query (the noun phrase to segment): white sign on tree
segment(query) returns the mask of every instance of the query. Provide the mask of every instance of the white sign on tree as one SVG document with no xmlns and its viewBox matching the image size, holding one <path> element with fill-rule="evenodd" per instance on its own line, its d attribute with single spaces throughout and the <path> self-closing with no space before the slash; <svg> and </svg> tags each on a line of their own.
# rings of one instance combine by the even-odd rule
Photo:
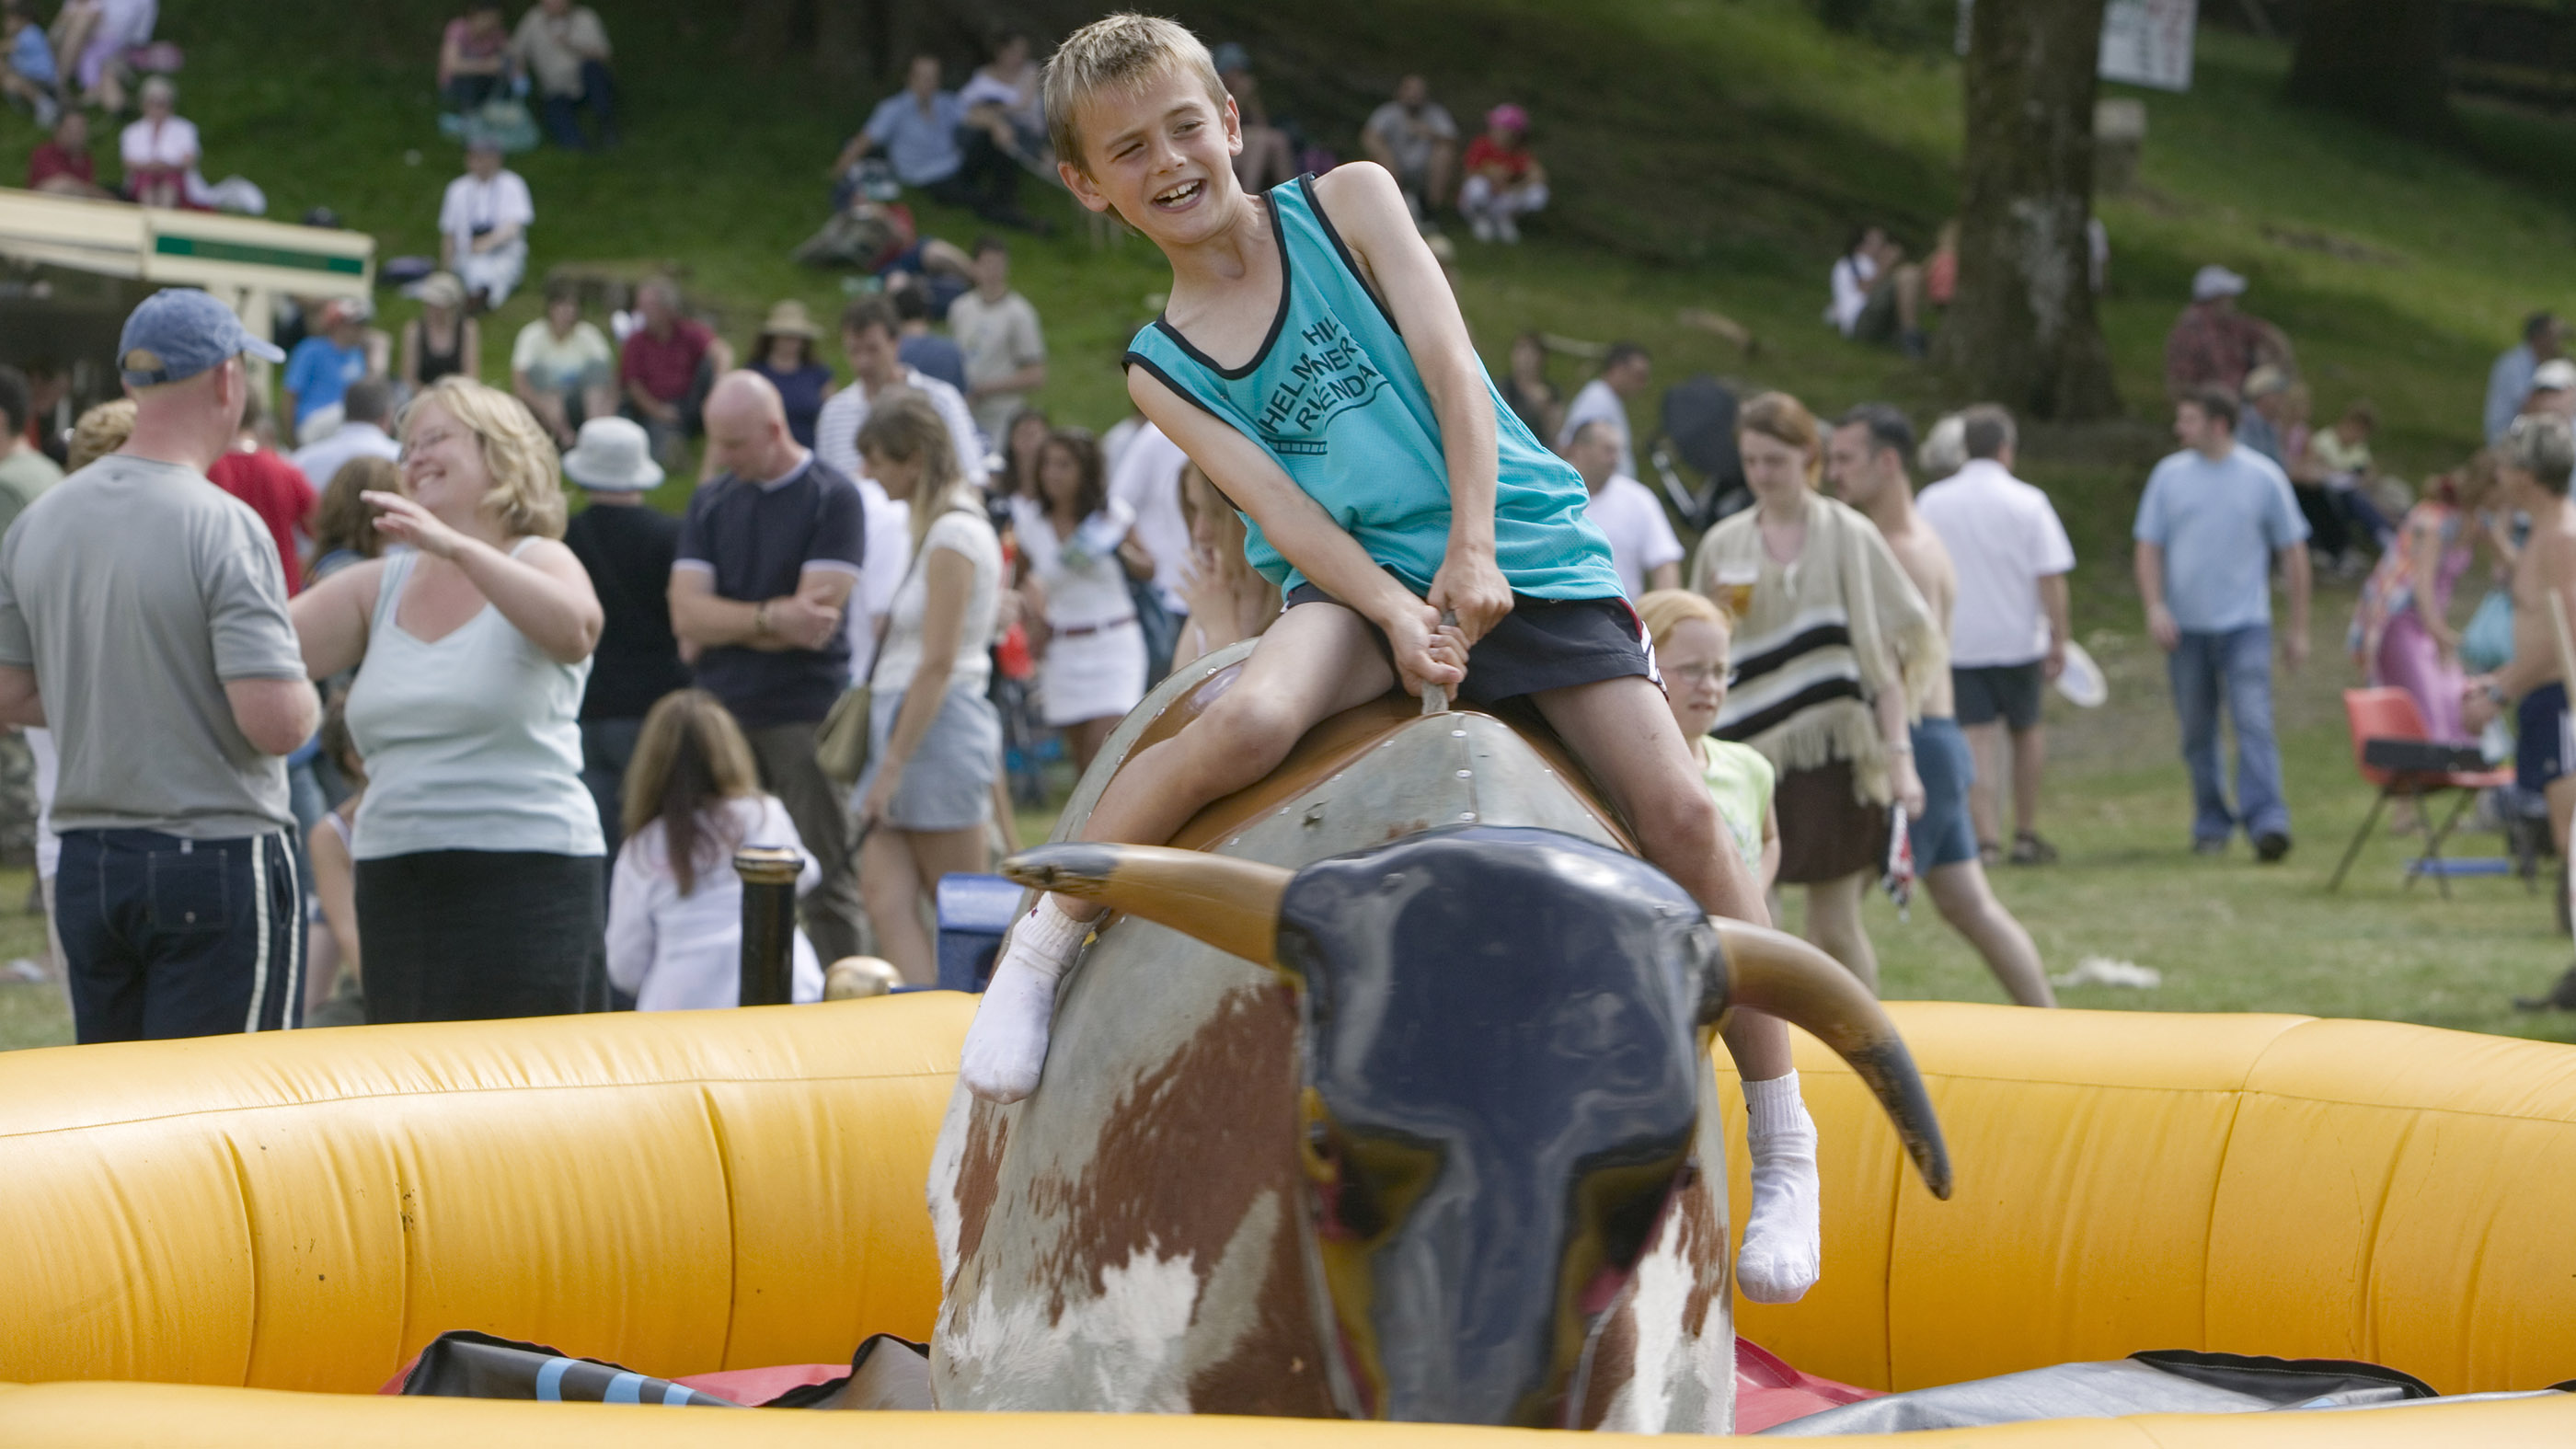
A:
<svg viewBox="0 0 2576 1449">
<path fill-rule="evenodd" d="M 2190 88 L 2198 0 L 2107 0 L 2100 42 L 2098 74 L 2106 80 L 2180 92 Z M 1955 50 L 1962 55 L 1968 53 L 1973 0 L 1960 0 Z"/>
<path fill-rule="evenodd" d="M 2097 73 L 2104 79 L 2179 92 L 2190 90 L 2197 0 L 2110 0 L 2105 11 Z"/>
</svg>

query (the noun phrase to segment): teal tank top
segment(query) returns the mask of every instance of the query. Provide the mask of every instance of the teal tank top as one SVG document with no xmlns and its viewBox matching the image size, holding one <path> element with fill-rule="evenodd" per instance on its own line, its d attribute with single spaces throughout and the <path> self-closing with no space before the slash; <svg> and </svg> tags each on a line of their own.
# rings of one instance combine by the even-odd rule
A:
<svg viewBox="0 0 2576 1449">
<path fill-rule="evenodd" d="M 1370 556 L 1418 594 L 1426 594 L 1445 556 L 1451 517 L 1446 464 L 1439 427 L 1425 386 L 1392 316 L 1363 281 L 1343 241 L 1315 202 L 1310 175 L 1272 189 L 1264 197 L 1280 248 L 1283 292 L 1268 338 L 1243 368 L 1220 367 L 1161 318 L 1139 331 L 1125 357 L 1263 448 Z M 1495 510 L 1496 561 L 1510 588 L 1519 595 L 1554 600 L 1625 597 L 1606 536 L 1586 517 L 1587 487 L 1573 467 L 1541 445 L 1499 395 L 1480 364 L 1496 421 L 1499 468 Z M 1254 569 L 1287 591 L 1306 582 L 1247 517 L 1246 557 Z"/>
</svg>

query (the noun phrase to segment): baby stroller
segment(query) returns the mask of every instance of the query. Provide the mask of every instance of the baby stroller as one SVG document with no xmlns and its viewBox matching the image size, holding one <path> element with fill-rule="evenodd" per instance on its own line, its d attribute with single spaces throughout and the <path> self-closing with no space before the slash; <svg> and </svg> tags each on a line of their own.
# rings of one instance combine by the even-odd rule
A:
<svg viewBox="0 0 2576 1449">
<path fill-rule="evenodd" d="M 1662 400 L 1658 435 L 1651 445 L 1650 460 L 1673 510 L 1689 528 L 1702 532 L 1718 521 L 1751 505 L 1735 440 L 1738 403 L 1735 393 L 1711 374 L 1697 374 L 1667 389 Z M 1687 486 L 1675 464 L 1676 458 L 1701 479 L 1696 489 Z"/>
</svg>

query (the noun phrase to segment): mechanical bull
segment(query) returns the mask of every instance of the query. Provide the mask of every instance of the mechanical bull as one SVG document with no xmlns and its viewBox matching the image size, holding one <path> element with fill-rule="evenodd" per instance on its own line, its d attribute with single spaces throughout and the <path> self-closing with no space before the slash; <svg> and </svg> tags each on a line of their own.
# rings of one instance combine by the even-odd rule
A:
<svg viewBox="0 0 2576 1449">
<path fill-rule="evenodd" d="M 1183 724 L 1232 682 L 1239 647 L 1168 680 L 1110 743 L 1049 844 L 1005 867 L 1022 884 L 1099 899 L 1113 908 L 1060 995 L 1044 1081 L 1026 1102 L 996 1107 L 958 1089 L 944 1123 L 929 1187 L 946 1291 L 932 1346 L 933 1391 L 941 1408 L 1302 1415 L 1657 1431 L 1728 1432 L 1734 1413 L 1724 1141 L 1707 1054 L 1713 1026 L 1730 1006 L 1756 1006 L 1806 1028 L 1850 1060 L 1877 1093 L 1934 1193 L 1948 1196 L 1947 1157 L 1911 1060 L 1871 998 L 1831 959 L 1779 933 L 1710 921 L 1672 880 L 1627 852 L 1625 834 L 1551 742 L 1481 713 L 1420 714 L 1398 696 L 1325 721 L 1265 783 L 1212 805 L 1165 849 L 1065 843 L 1120 760 Z"/>
</svg>

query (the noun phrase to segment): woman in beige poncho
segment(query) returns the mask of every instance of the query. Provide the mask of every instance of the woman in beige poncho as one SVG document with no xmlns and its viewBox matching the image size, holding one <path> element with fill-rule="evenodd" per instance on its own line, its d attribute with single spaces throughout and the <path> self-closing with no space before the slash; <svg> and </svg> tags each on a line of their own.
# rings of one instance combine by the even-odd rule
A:
<svg viewBox="0 0 2576 1449">
<path fill-rule="evenodd" d="M 1719 738 L 1749 744 L 1766 756 L 1778 772 L 1776 803 L 1782 852 L 1778 882 L 1807 886 L 1807 936 L 1876 990 L 1876 959 L 1860 921 L 1863 893 L 1888 856 L 1891 802 L 1917 816 L 1925 800 L 1912 758 L 1907 726 L 1926 687 L 1946 666 L 1946 648 L 1928 608 L 1873 524 L 1852 509 L 1813 490 L 1822 455 L 1817 422 L 1799 401 L 1781 392 L 1751 398 L 1739 415 L 1737 442 L 1756 507 L 1721 522 L 1705 536 L 1694 559 L 1691 585 L 1734 618 L 1734 682 L 1713 733 Z"/>
</svg>

